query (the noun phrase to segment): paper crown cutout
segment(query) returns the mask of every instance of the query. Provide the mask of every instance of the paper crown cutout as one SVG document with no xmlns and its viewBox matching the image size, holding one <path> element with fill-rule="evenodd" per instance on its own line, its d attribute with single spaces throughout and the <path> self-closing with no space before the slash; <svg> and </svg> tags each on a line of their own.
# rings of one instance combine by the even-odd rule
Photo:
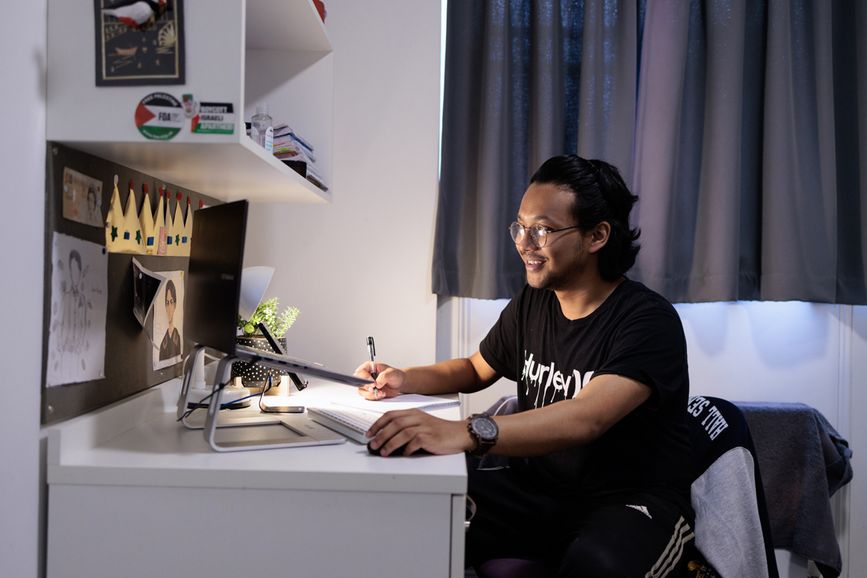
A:
<svg viewBox="0 0 867 578">
<path fill-rule="evenodd" d="M 133 182 L 130 181 L 125 210 L 123 210 L 118 185 L 119 177 L 115 175 L 112 195 L 105 223 L 105 241 L 108 252 L 156 255 L 189 256 L 194 213 L 190 196 L 186 198 L 186 219 L 182 207 L 183 194 L 177 190 L 172 216 L 171 202 L 166 187 L 160 185 L 156 211 L 152 211 L 147 183 L 142 184 L 142 203 L 141 210 L 137 212 L 137 201 Z M 200 200 L 198 208 L 204 208 L 204 203 Z"/>
<path fill-rule="evenodd" d="M 144 198 L 139 216 L 139 220 L 143 239 L 143 253 L 150 255 L 156 254 L 157 249 L 154 225 L 154 221 L 147 184 L 142 184 L 143 198 Z"/>
<path fill-rule="evenodd" d="M 118 188 L 118 176 L 115 174 L 113 190 L 105 222 L 105 243 L 109 252 L 116 252 L 119 248 L 120 244 L 118 240 L 123 221 L 123 215 Z"/>
<path fill-rule="evenodd" d="M 183 231 L 183 216 L 181 208 L 182 194 L 178 191 L 176 194 L 176 200 L 174 206 L 174 213 L 170 220 L 167 213 L 167 223 L 170 223 L 168 227 L 168 254 L 172 256 L 177 256 L 182 255 L 181 238 L 181 234 Z"/>
<path fill-rule="evenodd" d="M 157 246 L 157 255 L 167 255 L 167 233 L 165 217 L 165 187 L 160 185 L 159 192 L 159 197 L 156 211 L 154 219 L 154 227 Z"/>
</svg>

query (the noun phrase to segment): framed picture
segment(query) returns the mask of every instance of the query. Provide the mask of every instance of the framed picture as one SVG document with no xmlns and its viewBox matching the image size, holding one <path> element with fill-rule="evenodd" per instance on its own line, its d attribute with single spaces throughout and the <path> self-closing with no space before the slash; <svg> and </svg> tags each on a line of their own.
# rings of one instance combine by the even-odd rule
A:
<svg viewBox="0 0 867 578">
<path fill-rule="evenodd" d="M 96 74 L 95 81 L 97 86 L 113 86 L 185 84 L 184 51 L 183 0 L 95 0 L 96 62 Z"/>
</svg>

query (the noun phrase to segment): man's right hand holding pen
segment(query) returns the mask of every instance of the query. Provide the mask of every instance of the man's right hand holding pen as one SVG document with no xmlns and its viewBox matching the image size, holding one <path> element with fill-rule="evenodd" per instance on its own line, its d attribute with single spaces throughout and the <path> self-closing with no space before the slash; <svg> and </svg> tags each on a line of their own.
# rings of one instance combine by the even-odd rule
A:
<svg viewBox="0 0 867 578">
<path fill-rule="evenodd" d="M 361 364 L 355 371 L 356 376 L 372 382 L 358 389 L 359 394 L 370 400 L 379 400 L 409 393 L 433 395 L 477 391 L 495 381 L 499 377 L 476 352 L 472 357 L 446 361 L 428 366 L 414 367 L 403 370 L 375 361 L 373 352 L 371 348 L 368 353 L 370 360 Z M 470 450 L 476 445 L 468 430 L 467 422 L 463 420 L 446 420 L 418 409 L 386 411 L 371 427 L 367 434 L 370 439 L 369 448 L 384 456 L 400 451 L 405 456 L 421 450 L 434 454 L 457 453 Z"/>
<path fill-rule="evenodd" d="M 403 371 L 391 367 L 385 364 L 377 364 L 375 359 L 376 355 L 375 342 L 373 336 L 367 336 L 367 344 L 369 361 L 358 367 L 354 373 L 357 377 L 370 380 L 374 383 L 360 387 L 358 392 L 367 399 L 374 400 L 400 395 L 400 390 L 405 382 L 405 375 Z"/>
<path fill-rule="evenodd" d="M 459 420 L 447 420 L 437 417 L 419 409 L 406 409 L 386 412 L 372 424 L 367 434 L 369 439 L 368 449 L 377 455 L 386 456 L 396 453 L 400 455 L 410 455 L 419 451 L 435 454 L 459 453 L 470 449 L 473 445 L 468 433 L 466 422 Z M 355 370 L 355 375 L 364 379 L 369 379 L 373 382 L 357 389 L 366 400 L 377 400 L 397 396 L 407 392 L 402 390 L 407 384 L 407 375 L 405 371 L 380 363 L 367 361 Z"/>
<path fill-rule="evenodd" d="M 372 383 L 360 387 L 358 391 L 365 399 L 376 400 L 388 397 L 394 397 L 403 393 L 401 389 L 405 383 L 405 373 L 401 370 L 379 362 L 363 362 L 355 371 L 354 376 L 370 380 Z"/>
</svg>

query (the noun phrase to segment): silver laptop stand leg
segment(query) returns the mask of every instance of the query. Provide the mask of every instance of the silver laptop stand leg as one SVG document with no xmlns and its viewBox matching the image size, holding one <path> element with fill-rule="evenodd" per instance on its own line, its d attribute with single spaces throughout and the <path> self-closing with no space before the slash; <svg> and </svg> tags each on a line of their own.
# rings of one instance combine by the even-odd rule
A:
<svg viewBox="0 0 867 578">
<path fill-rule="evenodd" d="M 203 431 L 203 435 L 212 449 L 219 452 L 236 451 L 243 448 L 224 446 L 219 445 L 215 438 L 215 434 L 217 427 L 218 415 L 222 405 L 221 403 L 223 391 L 228 382 L 231 365 L 237 358 L 233 356 L 227 356 L 220 360 L 217 369 L 211 396 L 209 400 L 206 422 Z"/>
<path fill-rule="evenodd" d="M 200 356 L 203 356 L 205 347 L 200 345 L 195 345 L 188 357 L 177 405 L 177 419 L 181 420 L 184 426 L 190 429 L 199 429 L 190 425 L 185 421 L 188 413 L 188 402 L 189 392 L 191 385 L 193 373 Z"/>
</svg>

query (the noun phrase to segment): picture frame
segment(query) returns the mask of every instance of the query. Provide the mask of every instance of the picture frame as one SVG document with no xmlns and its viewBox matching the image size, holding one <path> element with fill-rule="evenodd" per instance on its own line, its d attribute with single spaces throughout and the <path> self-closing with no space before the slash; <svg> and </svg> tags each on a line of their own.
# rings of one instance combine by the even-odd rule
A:
<svg viewBox="0 0 867 578">
<path fill-rule="evenodd" d="M 185 84 L 185 65 L 183 0 L 143 0 L 139 1 L 121 0 L 94 0 L 95 30 L 95 85 L 100 86 L 120 86 Z"/>
</svg>

